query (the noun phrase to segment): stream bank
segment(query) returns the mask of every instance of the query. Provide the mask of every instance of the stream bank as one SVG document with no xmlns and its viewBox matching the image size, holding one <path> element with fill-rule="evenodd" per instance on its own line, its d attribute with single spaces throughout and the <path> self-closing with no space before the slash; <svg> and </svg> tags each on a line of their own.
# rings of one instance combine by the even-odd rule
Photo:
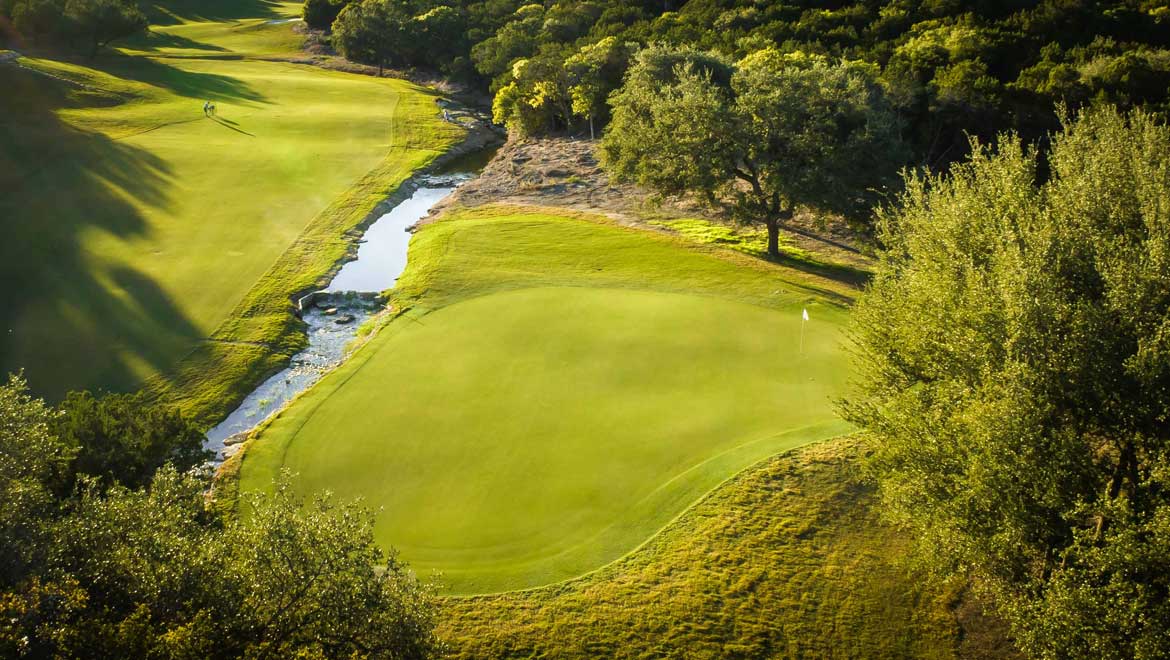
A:
<svg viewBox="0 0 1170 660">
<path fill-rule="evenodd" d="M 297 314 L 305 325 L 309 345 L 293 357 L 287 366 L 261 383 L 222 421 L 207 432 L 205 448 L 215 453 L 214 462 L 218 464 L 235 453 L 254 429 L 344 360 L 362 324 L 386 309 L 381 293 L 391 288 L 405 267 L 411 229 L 458 186 L 474 177 L 502 141 L 486 119 L 476 116 L 472 125 L 461 119 L 461 123 L 469 128 L 469 135 L 462 143 L 434 161 L 425 171 L 408 179 L 383 201 L 354 229 L 347 233 L 351 247 L 327 276 L 329 283 L 323 287 L 297 293 L 291 298 Z"/>
<path fill-rule="evenodd" d="M 257 426 L 319 380 L 326 373 L 344 360 L 362 325 L 385 308 L 381 293 L 392 287 L 405 268 L 411 228 L 436 204 L 474 175 L 468 173 L 419 177 L 411 195 L 372 223 L 359 243 L 353 259 L 344 263 L 325 288 L 300 296 L 297 300 L 298 315 L 306 325 L 308 346 L 294 356 L 287 367 L 267 379 L 247 396 L 231 414 L 207 433 L 206 448 L 216 453 L 216 462 L 229 458 Z"/>
</svg>

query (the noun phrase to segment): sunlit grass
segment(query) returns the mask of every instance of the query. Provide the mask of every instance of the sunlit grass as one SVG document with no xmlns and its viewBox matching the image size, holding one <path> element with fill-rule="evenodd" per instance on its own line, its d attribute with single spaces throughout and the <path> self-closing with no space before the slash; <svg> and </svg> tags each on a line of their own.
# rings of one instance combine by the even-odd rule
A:
<svg viewBox="0 0 1170 660">
<path fill-rule="evenodd" d="M 414 170 L 426 164 L 459 138 L 462 130 L 440 120 L 430 92 L 408 83 L 255 58 L 295 53 L 300 38 L 290 25 L 265 22 L 296 12 L 293 3 L 265 4 L 259 17 L 205 18 L 248 6 L 165 3 L 182 10 L 173 24 L 155 27 L 152 35 L 90 61 L 27 57 L 0 68 L 0 105 L 6 120 L 0 132 L 0 224 L 10 239 L 4 249 L 6 296 L 0 314 L 0 370 L 24 369 L 35 390 L 51 397 L 77 388 L 133 389 L 146 384 L 209 422 L 303 342 L 287 297 L 312 285 L 345 253 L 344 235 Z M 218 105 L 217 117 L 205 117 L 201 106 L 209 99 Z"/>
<path fill-rule="evenodd" d="M 847 313 L 835 295 L 805 286 L 798 273 L 755 259 L 728 258 L 677 238 L 559 214 L 492 208 L 458 212 L 419 231 L 412 240 L 409 265 L 391 299 L 405 312 L 271 424 L 248 449 L 241 474 L 243 490 L 265 489 L 280 468 L 298 473 L 297 487 L 307 494 L 325 488 L 345 497 L 360 496 L 382 512 L 374 532 L 422 572 L 438 569 L 456 593 L 478 593 L 536 586 L 581 575 L 622 556 L 643 542 L 699 497 L 745 466 L 782 450 L 842 433 L 849 427 L 835 418 L 830 405 L 847 376 L 839 329 Z M 801 340 L 801 310 L 808 308 L 812 318 Z"/>
</svg>

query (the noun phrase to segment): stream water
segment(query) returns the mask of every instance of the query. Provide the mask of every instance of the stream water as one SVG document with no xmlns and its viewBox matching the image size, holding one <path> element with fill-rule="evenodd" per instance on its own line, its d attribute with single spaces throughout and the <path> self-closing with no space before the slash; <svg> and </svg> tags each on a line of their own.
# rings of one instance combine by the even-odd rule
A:
<svg viewBox="0 0 1170 660">
<path fill-rule="evenodd" d="M 425 216 L 432 207 L 473 174 L 451 173 L 422 179 L 413 195 L 376 220 L 365 232 L 355 259 L 346 263 L 325 289 L 304 299 L 301 317 L 307 325 L 309 346 L 293 357 L 289 366 L 262 383 L 224 420 L 208 432 L 205 447 L 216 453 L 216 463 L 231 455 L 249 432 L 300 393 L 306 390 L 345 358 L 347 345 L 356 337 L 358 327 L 381 309 L 377 294 L 392 287 L 405 268 L 410 235 L 408 229 Z"/>
</svg>

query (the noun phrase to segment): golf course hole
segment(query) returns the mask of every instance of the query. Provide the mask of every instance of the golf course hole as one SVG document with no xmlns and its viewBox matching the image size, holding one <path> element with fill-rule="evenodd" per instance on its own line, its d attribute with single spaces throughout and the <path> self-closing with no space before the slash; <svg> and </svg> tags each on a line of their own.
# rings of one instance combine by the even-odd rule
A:
<svg viewBox="0 0 1170 660">
<path fill-rule="evenodd" d="M 421 575 L 438 569 L 454 593 L 478 593 L 532 587 L 582 575 L 633 550 L 710 489 L 753 462 L 797 445 L 840 434 L 846 427 L 832 414 L 831 401 L 845 377 L 836 326 L 808 335 L 798 353 L 799 312 L 789 313 L 714 297 L 622 289 L 544 287 L 505 292 L 470 299 L 422 316 L 399 318 L 376 343 L 329 376 L 274 422 L 248 452 L 241 475 L 244 490 L 266 489 L 281 467 L 296 474 L 296 488 L 306 493 L 328 489 L 344 499 L 359 497 L 379 512 L 375 535 L 396 549 Z"/>
</svg>

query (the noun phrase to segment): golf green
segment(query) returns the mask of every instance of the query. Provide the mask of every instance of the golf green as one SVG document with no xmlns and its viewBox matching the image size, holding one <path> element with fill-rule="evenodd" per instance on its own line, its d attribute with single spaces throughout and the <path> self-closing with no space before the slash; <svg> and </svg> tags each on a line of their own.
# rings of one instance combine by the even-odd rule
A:
<svg viewBox="0 0 1170 660">
<path fill-rule="evenodd" d="M 348 74 L 263 58 L 293 55 L 300 40 L 290 24 L 268 23 L 298 9 L 296 4 L 238 3 L 241 9 L 262 12 L 257 18 L 212 20 L 177 13 L 120 52 L 74 62 L 28 57 L 0 66 L 0 107 L 5 117 L 0 135 L 0 229 L 6 236 L 0 257 L 6 292 L 0 310 L 0 371 L 23 370 L 36 392 L 54 398 L 73 388 L 131 390 L 154 378 L 181 390 L 198 378 L 202 410 L 231 403 L 233 384 L 274 366 L 256 362 L 286 346 L 297 331 L 287 296 L 314 283 L 345 251 L 343 235 L 405 178 L 458 140 L 463 130 L 441 120 L 431 91 L 403 81 Z M 208 117 L 202 110 L 205 100 L 216 102 L 218 112 Z"/>
<path fill-rule="evenodd" d="M 398 300 L 413 307 L 381 331 L 369 344 L 276 419 L 248 448 L 240 474 L 242 490 L 266 490 L 280 468 L 292 471 L 296 489 L 307 494 L 327 489 L 346 499 L 360 496 L 379 512 L 375 534 L 423 575 L 437 569 L 453 593 L 483 593 L 537 586 L 581 575 L 631 551 L 716 485 L 750 464 L 788 448 L 845 432 L 830 407 L 846 376 L 839 328 L 846 312 L 784 277 L 784 269 L 700 250 L 668 237 L 600 223 L 528 212 L 466 212 L 423 229 L 415 236 Z M 812 310 L 801 339 L 801 311 Z"/>
</svg>

